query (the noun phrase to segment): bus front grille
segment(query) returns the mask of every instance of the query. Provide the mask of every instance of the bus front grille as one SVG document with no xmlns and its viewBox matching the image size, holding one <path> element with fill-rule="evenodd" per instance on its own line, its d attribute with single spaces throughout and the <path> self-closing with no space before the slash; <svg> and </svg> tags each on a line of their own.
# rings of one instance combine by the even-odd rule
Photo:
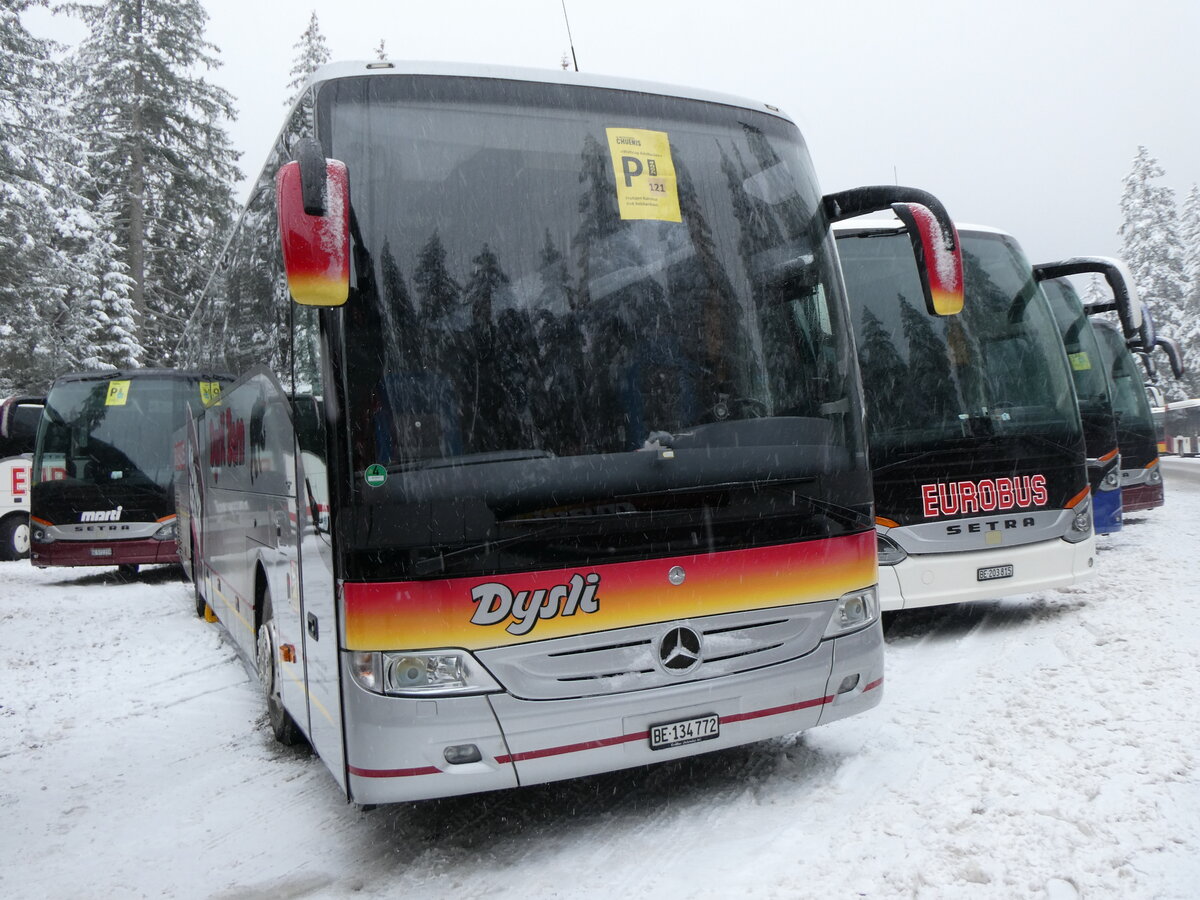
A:
<svg viewBox="0 0 1200 900">
<path fill-rule="evenodd" d="M 605 695 L 667 686 L 693 680 L 715 678 L 785 662 L 810 653 L 820 642 L 832 604 L 820 602 L 793 606 L 674 621 L 479 651 L 477 656 L 508 691 L 519 699 L 546 700 Z M 698 661 L 683 671 L 670 669 L 663 661 L 663 642 L 679 627 L 699 637 Z"/>
</svg>

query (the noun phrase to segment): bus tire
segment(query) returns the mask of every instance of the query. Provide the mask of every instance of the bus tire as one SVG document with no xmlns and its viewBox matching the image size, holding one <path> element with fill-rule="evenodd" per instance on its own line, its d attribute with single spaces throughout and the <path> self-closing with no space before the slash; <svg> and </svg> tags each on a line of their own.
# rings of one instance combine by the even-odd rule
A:
<svg viewBox="0 0 1200 900">
<path fill-rule="evenodd" d="M 193 581 L 193 585 L 196 614 L 198 618 L 205 618 L 207 603 L 202 594 L 198 582 Z"/>
<path fill-rule="evenodd" d="M 122 564 L 117 566 L 118 579 L 123 582 L 130 582 L 136 579 L 139 569 L 139 564 Z"/>
<path fill-rule="evenodd" d="M 0 522 L 0 560 L 16 560 L 29 557 L 30 549 L 30 531 L 28 517 L 23 514 L 9 515 Z"/>
<path fill-rule="evenodd" d="M 289 746 L 297 744 L 302 737 L 299 727 L 283 706 L 279 685 L 281 677 L 279 655 L 271 602 L 269 593 L 264 592 L 262 599 L 262 617 L 257 636 L 257 668 L 267 707 L 268 719 L 272 733 L 277 742 Z"/>
<path fill-rule="evenodd" d="M 191 532 L 190 551 L 190 571 L 193 588 L 196 613 L 197 617 L 204 618 L 207 607 L 207 603 L 201 591 L 199 566 L 196 557 L 197 542 L 194 528 Z"/>
</svg>

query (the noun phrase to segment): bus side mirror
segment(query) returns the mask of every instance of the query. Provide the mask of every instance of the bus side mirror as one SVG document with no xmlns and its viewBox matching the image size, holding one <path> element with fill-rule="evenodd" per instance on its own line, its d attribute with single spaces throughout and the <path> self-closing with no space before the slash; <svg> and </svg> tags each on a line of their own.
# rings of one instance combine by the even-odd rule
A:
<svg viewBox="0 0 1200 900">
<path fill-rule="evenodd" d="M 1176 379 L 1182 378 L 1186 371 L 1182 350 L 1178 342 L 1172 338 L 1160 335 L 1155 338 L 1154 346 L 1162 349 L 1166 355 L 1171 366 L 1172 372 Z"/>
<path fill-rule="evenodd" d="M 964 306 L 964 280 L 961 247 L 955 227 L 951 222 L 952 235 L 946 236 L 942 225 L 928 207 L 914 203 L 894 203 L 891 208 L 907 227 L 917 261 L 927 310 L 931 315 L 942 316 L 958 315 Z"/>
<path fill-rule="evenodd" d="M 823 196 L 822 205 L 831 223 L 890 208 L 907 227 L 917 261 L 926 308 L 931 315 L 946 316 L 958 314 L 963 308 L 964 284 L 961 244 L 954 224 L 945 208 L 935 196 L 919 189 L 887 185 L 862 187 Z"/>
<path fill-rule="evenodd" d="M 1141 346 L 1145 348 L 1151 352 L 1157 344 L 1157 333 L 1152 314 L 1147 304 L 1143 302 L 1141 305 L 1142 317 L 1140 331 Z"/>
<path fill-rule="evenodd" d="M 350 259 L 349 228 L 349 190 L 347 169 L 343 162 L 324 158 L 317 141 L 305 140 L 300 143 L 296 160 L 281 167 L 276 178 L 278 217 L 284 265 L 290 293 L 296 303 L 307 306 L 334 307 L 343 305 L 348 300 Z"/>
<path fill-rule="evenodd" d="M 1157 369 L 1154 361 L 1148 351 L 1142 350 L 1132 350 L 1133 354 L 1139 359 L 1148 378 L 1152 380 L 1157 379 Z"/>
<path fill-rule="evenodd" d="M 1148 309 L 1138 298 L 1136 286 L 1132 275 L 1122 260 L 1106 257 L 1073 257 L 1059 262 L 1043 264 L 1034 266 L 1035 278 L 1040 281 L 1080 274 L 1099 274 L 1104 277 L 1113 295 L 1111 300 L 1083 305 L 1087 316 L 1113 311 L 1117 312 L 1126 341 L 1138 340 L 1145 337 L 1145 325 L 1143 311 Z M 1151 345 L 1142 343 L 1143 349 L 1148 349 Z"/>
</svg>

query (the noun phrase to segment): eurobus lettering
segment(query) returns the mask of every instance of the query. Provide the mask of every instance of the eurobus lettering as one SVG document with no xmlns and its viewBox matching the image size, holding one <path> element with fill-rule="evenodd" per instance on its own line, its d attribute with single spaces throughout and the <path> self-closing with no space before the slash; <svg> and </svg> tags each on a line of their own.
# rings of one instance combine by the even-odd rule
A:
<svg viewBox="0 0 1200 900">
<path fill-rule="evenodd" d="M 883 678 L 870 479 L 852 334 L 829 223 L 876 209 L 895 209 L 913 223 L 907 254 L 938 260 L 920 302 L 953 306 L 961 296 L 961 258 L 950 219 L 935 197 L 911 188 L 871 187 L 822 196 L 797 127 L 771 106 L 689 90 L 569 73 L 390 63 L 321 68 L 289 117 L 184 336 L 182 358 L 228 369 L 236 380 L 177 435 L 180 557 L 195 583 L 197 613 L 218 620 L 260 677 L 272 732 L 283 743 L 308 740 L 353 803 L 375 804 L 527 785 L 650 763 L 786 734 L 863 711 L 880 702 Z"/>
<path fill-rule="evenodd" d="M 1043 506 L 1047 502 L 1046 479 L 1044 475 L 1036 474 L 1009 478 L 984 479 L 978 482 L 964 481 L 926 484 L 921 487 L 924 514 L 926 518 L 963 514 L 1024 509 Z"/>
</svg>

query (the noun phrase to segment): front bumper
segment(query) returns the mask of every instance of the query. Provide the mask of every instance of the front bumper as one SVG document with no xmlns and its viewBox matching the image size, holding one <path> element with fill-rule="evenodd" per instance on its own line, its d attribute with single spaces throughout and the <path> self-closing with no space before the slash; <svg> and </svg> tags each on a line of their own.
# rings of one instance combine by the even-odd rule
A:
<svg viewBox="0 0 1200 900">
<path fill-rule="evenodd" d="M 879 567 L 880 608 L 887 611 L 982 600 L 1072 585 L 1095 576 L 1095 538 L 1090 536 L 1081 542 L 1072 544 L 1059 538 L 1029 544 L 983 550 L 932 554 L 912 554 L 896 565 Z M 1012 564 L 1014 571 L 1012 578 L 978 581 L 978 571 L 983 568 Z"/>
<path fill-rule="evenodd" d="M 1164 488 L 1162 481 L 1156 484 L 1149 484 L 1145 483 L 1122 487 L 1122 504 L 1124 513 L 1142 511 L 1163 506 L 1165 501 Z"/>
<path fill-rule="evenodd" d="M 34 543 L 31 547 L 31 563 L 38 567 L 65 566 L 103 566 L 157 564 L 173 564 L 179 562 L 177 546 L 173 539 L 164 541 L 147 538 L 116 541 L 87 541 L 57 540 L 50 543 Z"/>
<path fill-rule="evenodd" d="M 864 711 L 878 704 L 882 698 L 883 640 L 879 620 L 863 631 L 824 641 L 804 657 L 742 673 L 647 690 L 561 700 L 522 700 L 505 693 L 461 698 L 417 699 L 378 696 L 362 690 L 345 674 L 347 754 L 350 796 L 355 802 L 369 804 L 405 801 L 554 781 L 685 757 L 788 734 Z M 649 748 L 648 731 L 654 725 L 712 714 L 720 716 L 720 735 L 714 739 L 656 751 Z M 483 759 L 453 766 L 445 761 L 445 748 L 475 743 Z M 839 688 L 851 681 L 854 686 L 839 694 Z"/>
</svg>

